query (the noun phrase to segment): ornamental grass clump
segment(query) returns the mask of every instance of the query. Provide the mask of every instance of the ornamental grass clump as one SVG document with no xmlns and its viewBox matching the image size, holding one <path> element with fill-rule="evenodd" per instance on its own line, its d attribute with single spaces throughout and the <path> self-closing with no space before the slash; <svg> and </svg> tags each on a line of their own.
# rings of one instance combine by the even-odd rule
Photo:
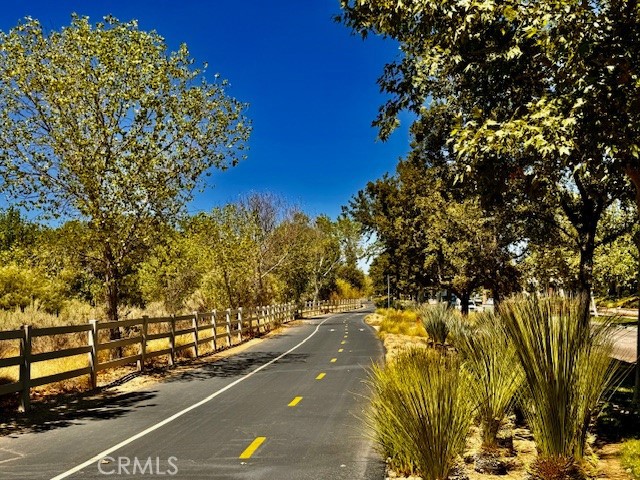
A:
<svg viewBox="0 0 640 480">
<path fill-rule="evenodd" d="M 610 357 L 612 346 L 609 327 L 605 325 L 594 326 L 589 321 L 586 306 L 587 298 L 567 299 L 552 297 L 539 298 L 534 297 L 517 297 L 501 304 L 500 312 L 507 334 L 515 346 L 518 358 L 525 375 L 521 396 L 524 413 L 535 439 L 539 458 L 531 469 L 535 479 L 557 478 L 558 472 L 579 471 L 572 466 L 581 464 L 585 450 L 589 423 L 605 391 L 615 378 L 615 366 Z M 543 472 L 557 472 L 551 477 Z M 567 474 L 563 478 L 575 478 Z"/>
<path fill-rule="evenodd" d="M 403 351 L 385 367 L 374 366 L 371 374 L 372 407 L 369 419 L 377 441 L 385 457 L 389 458 L 391 468 L 402 474 L 418 473 L 426 480 L 445 480 L 455 467 L 458 457 L 465 447 L 466 439 L 474 414 L 474 400 L 468 390 L 471 379 L 465 370 L 461 368 L 456 356 L 440 354 L 431 350 L 415 348 Z"/>
<path fill-rule="evenodd" d="M 500 318 L 491 312 L 477 313 L 475 326 L 470 333 L 461 337 L 457 346 L 465 359 L 465 367 L 473 379 L 470 385 L 470 393 L 477 403 L 477 415 L 480 422 L 483 447 L 489 449 L 497 447 L 497 436 L 502 423 L 514 404 L 517 392 L 521 387 L 524 376 L 523 369 L 519 366 L 515 347 L 505 334 Z"/>
<path fill-rule="evenodd" d="M 451 327 L 457 312 L 452 309 L 445 303 L 439 303 L 435 305 L 423 305 L 418 308 L 418 314 L 422 321 L 425 330 L 430 340 L 437 346 L 444 346 L 451 331 Z"/>
</svg>

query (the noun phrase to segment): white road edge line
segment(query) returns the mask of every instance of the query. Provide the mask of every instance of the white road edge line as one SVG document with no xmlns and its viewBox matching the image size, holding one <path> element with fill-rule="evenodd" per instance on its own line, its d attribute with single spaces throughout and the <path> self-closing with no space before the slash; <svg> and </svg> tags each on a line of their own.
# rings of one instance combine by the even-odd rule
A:
<svg viewBox="0 0 640 480">
<path fill-rule="evenodd" d="M 200 401 L 151 426 L 144 430 L 103 451 L 79 465 L 52 478 L 51 480 L 60 480 L 66 478 L 95 463 L 117 450 L 152 432 L 173 421 L 187 413 L 207 403 L 219 395 L 281 359 L 297 349 L 305 343 L 319 331 L 320 326 L 332 317 L 328 317 L 317 325 L 314 331 L 302 341 L 284 353 L 255 369 Z"/>
</svg>

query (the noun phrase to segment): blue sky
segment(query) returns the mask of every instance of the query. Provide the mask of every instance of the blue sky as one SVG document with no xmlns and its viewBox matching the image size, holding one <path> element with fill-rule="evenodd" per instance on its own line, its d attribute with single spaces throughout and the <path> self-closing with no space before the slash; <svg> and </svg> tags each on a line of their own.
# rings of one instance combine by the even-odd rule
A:
<svg viewBox="0 0 640 480">
<path fill-rule="evenodd" d="M 109 13 L 122 20 L 138 19 L 141 30 L 155 30 L 165 38 L 170 49 L 175 50 L 184 41 L 198 64 L 208 63 L 208 78 L 217 73 L 231 82 L 230 94 L 250 105 L 247 115 L 254 124 L 247 161 L 225 172 L 213 174 L 204 193 L 198 193 L 189 211 L 205 210 L 228 202 L 250 192 L 275 192 L 313 215 L 327 213 L 334 218 L 354 193 L 387 171 L 393 171 L 398 158 L 408 151 L 407 121 L 385 144 L 376 140 L 376 131 L 370 125 L 385 98 L 375 84 L 384 64 L 398 56 L 397 44 L 380 38 L 370 38 L 363 41 L 331 18 L 340 11 L 338 0 L 225 0 L 90 0 L 79 1 L 3 0 L 0 16 L 0 30 L 7 31 L 26 15 L 36 18 L 48 29 L 57 29 L 69 23 L 72 12 L 89 16 L 94 23 Z"/>
</svg>

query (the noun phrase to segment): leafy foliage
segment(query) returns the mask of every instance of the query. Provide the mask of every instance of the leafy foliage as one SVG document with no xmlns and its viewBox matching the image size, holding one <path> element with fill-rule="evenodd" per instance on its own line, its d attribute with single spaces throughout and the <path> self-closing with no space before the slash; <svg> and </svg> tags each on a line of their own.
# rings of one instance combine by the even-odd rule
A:
<svg viewBox="0 0 640 480">
<path fill-rule="evenodd" d="M 627 440 L 622 447 L 622 463 L 623 465 L 635 479 L 640 479 L 640 440 Z"/>
<path fill-rule="evenodd" d="M 510 219 L 511 224 L 523 223 L 515 238 L 498 245 L 531 246 L 535 264 L 549 247 L 559 247 L 578 259 L 574 265 L 558 265 L 563 277 L 551 279 L 550 267 L 532 279 L 538 288 L 552 284 L 588 293 L 592 288 L 594 253 L 599 241 L 606 244 L 629 230 L 612 228 L 598 241 L 598 225 L 616 201 L 630 202 L 635 184 L 636 205 L 640 206 L 640 156 L 636 132 L 639 121 L 637 103 L 640 73 L 637 66 L 640 25 L 635 4 L 572 1 L 495 2 L 482 0 L 434 2 L 373 0 L 365 2 L 343 0 L 340 21 L 364 37 L 378 33 L 400 42 L 400 58 L 386 65 L 378 84 L 390 99 L 382 106 L 375 122 L 385 140 L 397 125 L 399 112 L 410 109 L 418 118 L 412 127 L 415 139 L 411 154 L 443 162 L 450 176 L 479 198 L 484 215 Z M 403 204 L 411 212 L 409 200 Z M 442 137 L 446 143 L 431 140 Z"/>
<path fill-rule="evenodd" d="M 108 316 L 115 321 L 126 271 L 132 270 L 154 243 L 158 231 L 178 216 L 202 177 L 214 167 L 223 168 L 237 163 L 250 129 L 241 114 L 245 106 L 225 94 L 226 82 L 206 83 L 200 70 L 192 68 L 193 62 L 185 45 L 167 55 L 165 42 L 157 33 L 140 31 L 135 21 L 123 23 L 112 17 L 92 26 L 86 18 L 74 16 L 69 27 L 46 33 L 36 20 L 28 19 L 0 37 L 0 174 L 6 193 L 49 216 L 78 217 L 87 222 L 86 241 L 97 254 L 87 265 L 105 284 Z"/>
</svg>

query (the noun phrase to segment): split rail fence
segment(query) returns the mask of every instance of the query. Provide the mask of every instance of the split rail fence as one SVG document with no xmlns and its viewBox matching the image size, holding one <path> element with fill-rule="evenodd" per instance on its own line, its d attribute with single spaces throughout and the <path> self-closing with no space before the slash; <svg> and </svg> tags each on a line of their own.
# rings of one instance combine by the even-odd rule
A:
<svg viewBox="0 0 640 480">
<path fill-rule="evenodd" d="M 249 309 L 234 309 L 156 318 L 145 317 L 114 322 L 91 320 L 86 324 L 40 328 L 25 325 L 19 330 L 0 331 L 0 342 L 19 342 L 19 355 L 0 359 L 0 368 L 19 367 L 19 381 L 0 385 L 0 396 L 20 392 L 20 409 L 26 412 L 29 408 L 31 388 L 84 376 L 89 376 L 92 389 L 98 387 L 98 372 L 127 365 L 136 365 L 139 371 L 144 371 L 146 362 L 156 357 L 167 356 L 169 365 L 175 365 L 178 352 L 191 349 L 194 357 L 200 357 L 203 346 L 208 345 L 207 352 L 217 352 L 269 331 L 275 326 L 286 323 L 297 317 L 312 316 L 325 313 L 342 312 L 360 308 L 361 300 L 348 300 L 308 302 L 298 308 L 293 304 L 274 305 Z M 87 354 L 88 366 L 35 378 L 31 376 L 32 365 L 36 363 Z M 48 337 L 52 340 L 57 336 L 72 334 L 83 337 L 85 345 L 34 353 L 33 346 L 41 338 Z M 122 334 L 120 339 L 111 340 L 109 332 L 116 329 Z M 119 358 L 113 358 L 116 349 L 123 355 Z"/>
</svg>

